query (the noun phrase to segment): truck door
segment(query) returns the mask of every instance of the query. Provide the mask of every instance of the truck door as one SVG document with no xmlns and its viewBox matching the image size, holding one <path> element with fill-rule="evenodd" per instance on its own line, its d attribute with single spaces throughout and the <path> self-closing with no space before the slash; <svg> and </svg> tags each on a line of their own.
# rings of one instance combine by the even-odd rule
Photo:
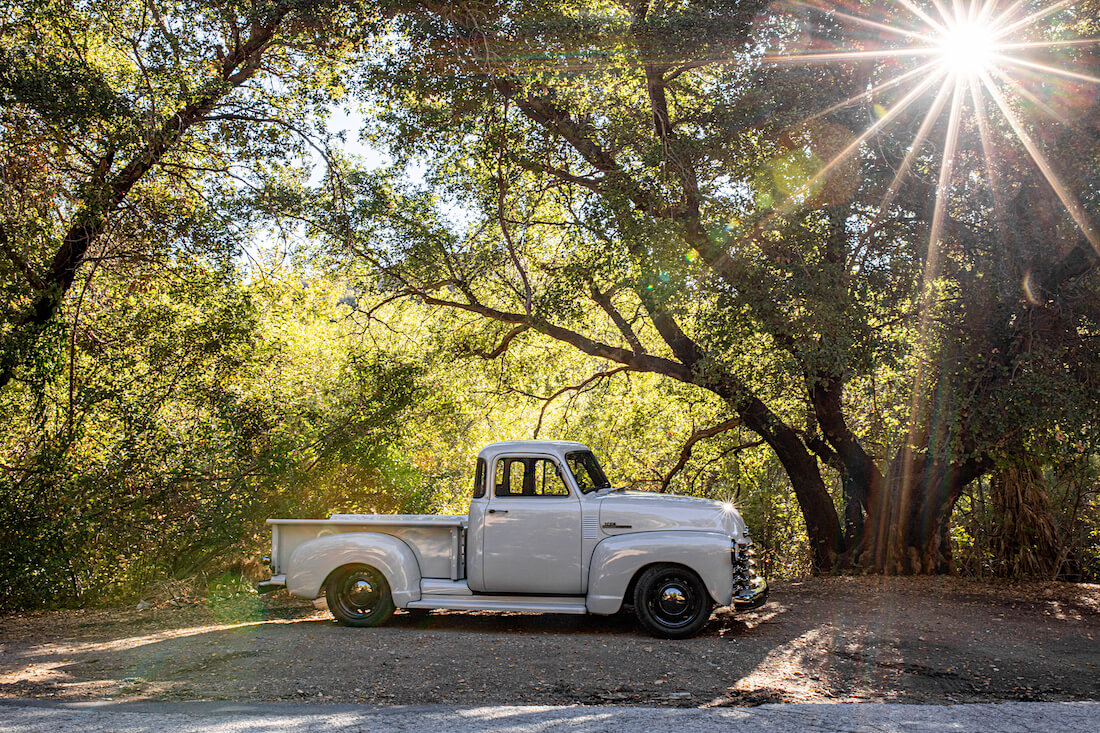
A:
<svg viewBox="0 0 1100 733">
<path fill-rule="evenodd" d="M 483 524 L 483 557 L 484 587 L 487 592 L 508 593 L 580 594 L 582 590 L 581 565 L 582 533 L 580 502 L 565 482 L 562 471 L 551 457 L 499 457 L 495 464 L 493 490 Z"/>
</svg>

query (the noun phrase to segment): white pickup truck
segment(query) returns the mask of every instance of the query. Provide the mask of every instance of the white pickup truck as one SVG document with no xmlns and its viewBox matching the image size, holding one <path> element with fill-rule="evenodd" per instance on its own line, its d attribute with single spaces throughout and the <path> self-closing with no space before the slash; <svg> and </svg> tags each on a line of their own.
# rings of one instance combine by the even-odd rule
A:
<svg viewBox="0 0 1100 733">
<path fill-rule="evenodd" d="M 592 452 L 582 443 L 555 441 L 495 442 L 479 452 L 469 515 L 334 515 L 325 520 L 268 519 L 272 531 L 271 566 L 274 577 L 259 584 L 261 592 L 285 587 L 291 594 L 313 600 L 323 593 L 334 618 L 348 626 L 372 626 L 385 622 L 396 609 L 488 610 L 611 615 L 630 605 L 648 632 L 666 638 L 685 638 L 700 631 L 715 605 L 753 608 L 765 602 L 768 584 L 756 572 L 748 529 L 732 504 L 702 499 L 613 489 Z"/>
</svg>

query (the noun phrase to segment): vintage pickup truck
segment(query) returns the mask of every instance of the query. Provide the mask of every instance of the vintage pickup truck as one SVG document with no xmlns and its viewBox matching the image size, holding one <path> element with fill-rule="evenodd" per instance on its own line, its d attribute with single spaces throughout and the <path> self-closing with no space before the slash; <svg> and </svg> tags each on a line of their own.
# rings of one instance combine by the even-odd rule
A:
<svg viewBox="0 0 1100 733">
<path fill-rule="evenodd" d="M 630 605 L 646 630 L 659 637 L 682 638 L 696 634 L 708 620 L 715 604 L 749 609 L 765 602 L 768 584 L 756 572 L 748 529 L 731 503 L 612 488 L 593 453 L 582 443 L 558 441 L 495 442 L 479 452 L 469 515 L 334 515 L 325 520 L 272 519 L 271 579 L 258 584 L 262 592 L 284 587 L 293 595 L 313 599 L 323 595 L 335 619 L 348 626 L 372 626 L 385 622 L 397 608 L 522 611 L 526 612 L 611 615 Z"/>
</svg>

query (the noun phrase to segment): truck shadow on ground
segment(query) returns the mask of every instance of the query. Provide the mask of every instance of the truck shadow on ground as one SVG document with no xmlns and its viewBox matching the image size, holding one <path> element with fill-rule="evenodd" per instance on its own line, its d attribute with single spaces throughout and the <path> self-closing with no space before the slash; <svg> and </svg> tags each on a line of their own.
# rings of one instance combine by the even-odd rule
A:
<svg viewBox="0 0 1100 733">
<path fill-rule="evenodd" d="M 398 611 L 384 626 L 394 628 L 463 633 L 469 632 L 505 634 L 529 634 L 533 633 L 618 635 L 653 638 L 643 630 L 632 611 L 627 610 L 610 616 L 592 616 L 582 615 L 436 611 L 425 614 Z M 713 615 L 708 623 L 696 637 L 723 636 L 745 633 L 750 629 L 745 621 L 735 618 L 727 611 L 719 611 Z"/>
<path fill-rule="evenodd" d="M 694 705 L 715 700 L 773 649 L 804 629 L 799 625 L 740 649 L 731 665 L 727 641 L 753 637 L 749 623 L 726 612 L 716 612 L 700 636 L 677 642 L 646 636 L 631 614 L 621 613 L 611 617 L 448 611 L 423 615 L 398 612 L 384 626 L 364 629 L 342 627 L 326 614 L 311 609 L 309 617 L 288 618 L 194 627 L 110 638 L 100 632 L 78 641 L 7 648 L 0 669 L 0 696 L 130 700 L 186 700 L 191 699 L 315 701 L 396 704 L 452 703 L 457 704 L 632 704 Z M 769 691 L 759 703 L 782 699 L 779 691 Z M 769 613 L 776 618 L 785 610 L 776 605 Z"/>
</svg>

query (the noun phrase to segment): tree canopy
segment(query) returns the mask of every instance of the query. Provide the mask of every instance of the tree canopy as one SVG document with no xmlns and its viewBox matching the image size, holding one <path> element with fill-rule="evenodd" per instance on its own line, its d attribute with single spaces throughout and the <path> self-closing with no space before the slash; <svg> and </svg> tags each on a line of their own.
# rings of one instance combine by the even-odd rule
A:
<svg viewBox="0 0 1100 733">
<path fill-rule="evenodd" d="M 393 27 L 419 43 L 397 49 L 363 73 L 356 90 L 377 108 L 372 138 L 398 158 L 425 166 L 424 181 L 414 191 L 377 176 L 351 172 L 352 206 L 326 198 L 317 213 L 335 245 L 362 258 L 387 291 L 416 297 L 426 304 L 480 317 L 473 327 L 497 338 L 477 350 L 499 357 L 518 339 L 539 333 L 626 370 L 656 373 L 712 392 L 729 410 L 721 424 L 760 436 L 783 466 L 803 514 L 818 568 L 855 564 L 895 571 L 930 571 L 947 567 L 949 517 L 964 487 L 997 467 L 1066 453 L 1057 435 L 1073 434 L 1071 454 L 1094 444 L 1095 360 L 1086 356 L 1096 331 L 1094 249 L 1071 214 L 1095 218 L 1096 89 L 1084 90 L 1067 126 L 1039 120 L 1064 178 L 1085 203 L 1068 207 L 1021 148 L 1030 142 L 989 112 L 994 102 L 976 97 L 971 114 L 937 118 L 916 110 L 876 111 L 871 90 L 891 84 L 889 63 L 823 67 L 768 64 L 768 48 L 841 42 L 839 19 L 827 11 L 793 14 L 765 3 L 643 3 L 597 6 L 572 4 L 468 6 L 402 15 Z M 953 178 L 943 179 L 946 134 L 971 140 L 950 152 Z M 872 144 L 863 130 L 879 126 L 868 115 L 899 119 Z M 448 207 L 469 219 L 462 231 L 443 225 Z M 827 474 L 836 471 L 843 493 L 830 497 Z M 979 144 L 982 125 L 991 128 L 993 152 Z M 877 107 L 902 102 L 886 89 Z M 925 148 L 905 155 L 915 138 Z"/>
</svg>

